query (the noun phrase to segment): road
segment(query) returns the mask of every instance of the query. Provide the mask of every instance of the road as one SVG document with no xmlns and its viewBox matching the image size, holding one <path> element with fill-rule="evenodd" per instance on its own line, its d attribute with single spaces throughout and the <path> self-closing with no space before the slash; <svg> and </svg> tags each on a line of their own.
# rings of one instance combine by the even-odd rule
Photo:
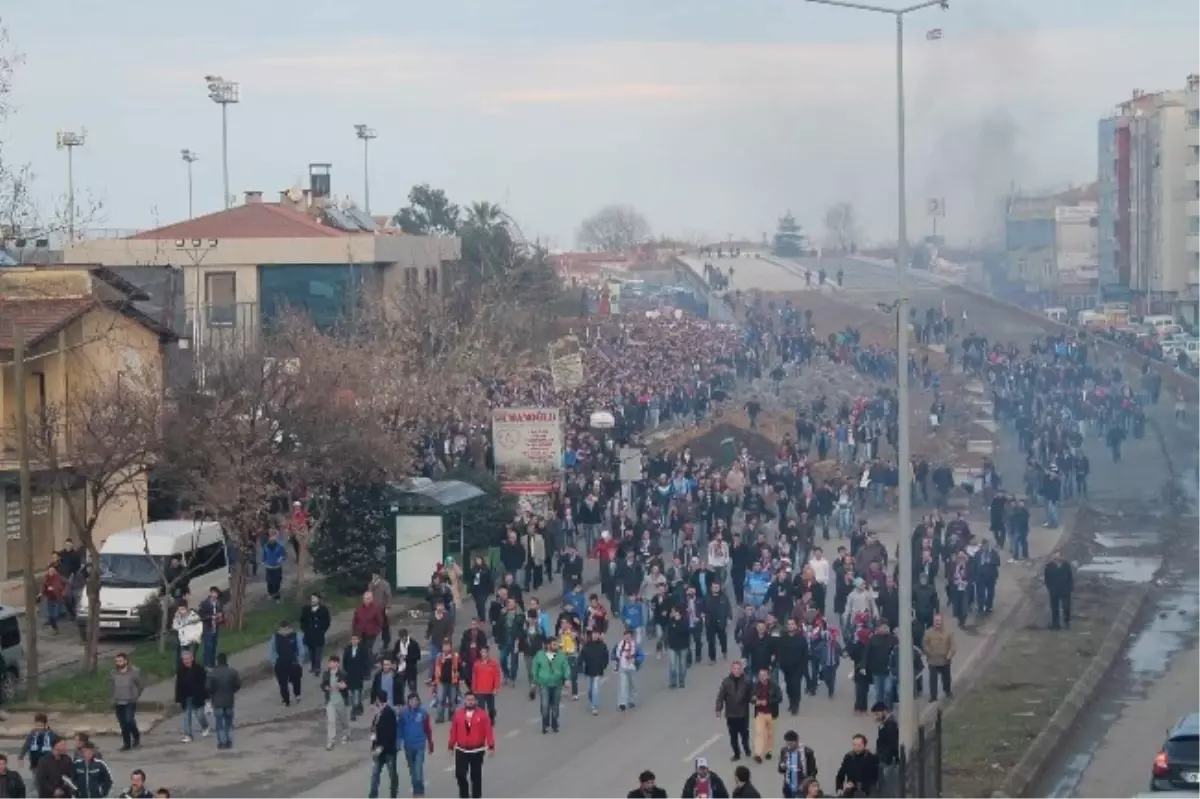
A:
<svg viewBox="0 0 1200 799">
<path fill-rule="evenodd" d="M 620 715 L 615 708 L 615 684 L 610 680 L 603 686 L 604 708 L 598 717 L 589 716 L 585 701 L 564 704 L 561 733 L 542 736 L 536 705 L 518 691 L 506 690 L 499 699 L 497 755 L 484 766 L 485 793 L 491 796 L 621 796 L 633 788 L 639 771 L 650 767 L 672 796 L 679 790 L 697 755 L 709 758 L 718 774 L 731 781 L 732 769 L 723 723 L 715 717 L 713 703 L 717 687 L 728 667 L 725 661 L 693 668 L 686 690 L 668 690 L 666 661 L 650 658 L 640 674 L 641 703 L 637 709 Z M 165 727 L 151 732 L 135 758 L 116 752 L 117 742 L 106 738 L 99 742 L 118 775 L 139 766 L 149 771 L 151 786 L 168 785 L 180 796 L 363 796 L 370 771 L 365 721 L 357 724 L 350 745 L 324 752 L 324 716 L 312 706 L 315 680 L 306 677 L 306 702 L 285 712 L 271 683 L 249 686 L 239 698 L 237 749 L 218 756 L 211 738 L 181 745 L 174 731 Z M 781 718 L 776 745 L 786 729 L 796 729 L 817 754 L 821 776 L 829 785 L 852 734 L 862 732 L 874 738 L 874 722 L 852 715 L 846 667 L 842 668 L 835 700 L 805 697 L 798 719 Z M 1102 453 L 1094 456 L 1096 490 L 1115 499 L 1131 490 L 1152 497 L 1155 475 L 1148 470 L 1132 482 L 1103 462 Z M 455 795 L 451 756 L 445 751 L 446 729 L 437 729 L 438 752 L 427 763 L 427 796 Z M 995 339 L 1024 341 L 1030 333 L 1028 326 L 1006 318 L 984 303 L 969 308 L 970 316 Z M 803 277 L 761 259 L 744 258 L 746 280 L 762 278 L 783 291 L 803 290 Z M 978 634 L 960 636 L 956 671 L 969 670 L 989 632 L 986 627 Z M 884 268 L 869 265 L 860 271 L 847 266 L 847 276 L 868 292 L 888 276 Z M 997 617 L 1016 600 L 1016 568 L 1005 568 L 999 592 Z M 779 786 L 773 764 L 751 765 L 759 789 L 773 794 Z M 889 547 L 895 542 L 895 520 L 872 514 L 872 523 Z M 1149 442 L 1132 442 L 1125 470 L 1154 455 Z M 1011 450 L 1001 445 L 996 457 L 1011 482 L 1016 481 Z M 1035 555 L 1047 554 L 1055 537 L 1035 535 L 1030 543 Z M 932 292 L 913 300 L 927 305 L 938 296 Z M 983 526 L 982 517 L 976 516 L 973 526 Z"/>
</svg>

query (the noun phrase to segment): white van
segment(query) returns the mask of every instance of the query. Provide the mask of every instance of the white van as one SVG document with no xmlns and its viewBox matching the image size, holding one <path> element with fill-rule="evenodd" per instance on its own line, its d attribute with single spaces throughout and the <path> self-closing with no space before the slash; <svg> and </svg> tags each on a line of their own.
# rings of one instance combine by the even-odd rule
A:
<svg viewBox="0 0 1200 799">
<path fill-rule="evenodd" d="M 1067 323 L 1069 318 L 1070 313 L 1066 307 L 1057 306 L 1044 309 L 1044 315 L 1055 322 L 1063 323 Z"/>
<path fill-rule="evenodd" d="M 138 614 L 142 605 L 163 593 L 162 574 L 175 556 L 180 557 L 187 570 L 188 581 L 194 596 L 206 596 L 209 588 L 214 586 L 224 592 L 230 588 L 230 578 L 225 539 L 219 524 L 212 521 L 170 520 L 154 522 L 112 534 L 103 543 L 100 553 L 101 582 L 99 624 L 101 633 L 144 632 Z M 86 626 L 88 610 L 87 596 L 82 596 L 78 603 L 77 622 L 81 628 Z"/>
<path fill-rule="evenodd" d="M 1173 315 L 1165 314 L 1159 315 L 1147 315 L 1142 319 L 1142 323 L 1152 328 L 1156 335 L 1163 329 L 1169 326 L 1177 324 Z"/>
</svg>

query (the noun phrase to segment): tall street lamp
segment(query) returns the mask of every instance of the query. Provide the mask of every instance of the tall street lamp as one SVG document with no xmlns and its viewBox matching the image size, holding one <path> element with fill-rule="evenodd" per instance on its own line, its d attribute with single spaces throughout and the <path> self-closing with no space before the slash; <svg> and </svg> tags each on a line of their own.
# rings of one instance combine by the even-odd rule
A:
<svg viewBox="0 0 1200 799">
<path fill-rule="evenodd" d="M 209 99 L 221 106 L 222 122 L 222 161 L 223 183 L 223 208 L 229 209 L 231 201 L 228 164 L 228 139 L 227 116 L 228 106 L 240 102 L 240 87 L 238 83 L 227 80 L 220 76 L 209 75 L 205 77 Z"/>
<path fill-rule="evenodd" d="M 73 173 L 73 149 L 84 146 L 86 139 L 86 128 L 77 132 L 67 131 L 56 133 L 56 148 L 67 152 L 67 177 L 68 181 L 67 204 L 67 224 L 68 242 L 73 243 L 75 239 L 75 217 L 76 209 Z"/>
<path fill-rule="evenodd" d="M 369 142 L 377 137 L 377 132 L 372 128 L 365 124 L 355 124 L 356 137 L 363 142 L 364 197 L 364 210 L 369 216 L 370 212 L 369 177 Z"/>
<path fill-rule="evenodd" d="M 199 160 L 199 155 L 194 151 L 185 148 L 180 151 L 182 160 L 186 163 L 187 177 L 188 217 L 190 219 L 194 217 L 193 208 L 193 165 L 195 161 Z"/>
<path fill-rule="evenodd" d="M 911 613 L 913 605 L 913 573 L 911 488 L 912 484 L 910 433 L 908 328 L 909 302 L 907 281 L 908 257 L 906 199 L 906 156 L 904 78 L 903 67 L 904 19 L 908 14 L 932 7 L 949 8 L 949 0 L 927 0 L 907 7 L 889 8 L 840 0 L 808 0 L 809 2 L 861 11 L 888 14 L 894 18 L 896 31 L 897 143 L 897 218 L 898 222 L 897 285 L 898 412 L 899 416 L 898 445 L 900 547 L 898 561 L 900 579 L 899 594 L 901 621 L 899 631 L 899 706 L 898 721 L 901 743 L 909 753 L 916 742 L 918 721 L 913 690 L 914 682 L 913 661 L 910 655 L 914 646 Z"/>
</svg>

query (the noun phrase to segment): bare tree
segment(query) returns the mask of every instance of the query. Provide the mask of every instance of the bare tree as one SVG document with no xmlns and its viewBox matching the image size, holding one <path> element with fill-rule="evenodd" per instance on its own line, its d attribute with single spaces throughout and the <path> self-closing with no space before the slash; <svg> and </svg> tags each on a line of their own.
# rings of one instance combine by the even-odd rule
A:
<svg viewBox="0 0 1200 799">
<path fill-rule="evenodd" d="M 852 252 L 857 250 L 860 244 L 860 230 L 854 205 L 846 200 L 830 206 L 825 213 L 826 245 L 837 252 Z"/>
<path fill-rule="evenodd" d="M 84 547 L 88 561 L 86 592 L 88 600 L 84 665 L 89 674 L 97 670 L 102 567 L 96 534 L 98 525 L 106 513 L 129 504 L 140 507 L 146 499 L 147 470 L 159 454 L 161 409 L 161 377 L 149 368 L 143 372 L 123 370 L 108 378 L 98 373 L 83 387 L 73 390 L 61 403 L 47 406 L 41 415 L 31 422 L 32 453 L 67 510 L 72 531 Z"/>
<path fill-rule="evenodd" d="M 582 222 L 577 233 L 578 244 L 585 248 L 608 252 L 625 251 L 645 243 L 652 235 L 651 226 L 645 217 L 631 205 L 614 204 L 604 207 Z"/>
</svg>

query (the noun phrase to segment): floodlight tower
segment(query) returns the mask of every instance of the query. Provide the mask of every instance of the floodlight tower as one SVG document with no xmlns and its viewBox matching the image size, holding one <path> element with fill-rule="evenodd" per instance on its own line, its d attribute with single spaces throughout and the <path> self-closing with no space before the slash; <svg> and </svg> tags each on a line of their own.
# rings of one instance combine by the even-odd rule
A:
<svg viewBox="0 0 1200 799">
<path fill-rule="evenodd" d="M 370 212 L 369 177 L 369 142 L 377 137 L 377 132 L 372 128 L 365 124 L 355 124 L 356 137 L 363 142 L 364 197 L 364 210 L 369 216 Z"/>
<path fill-rule="evenodd" d="M 228 163 L 228 129 L 227 122 L 229 105 L 238 103 L 240 99 L 240 85 L 236 82 L 227 80 L 220 76 L 208 75 L 205 77 L 209 99 L 221 107 L 222 123 L 223 208 L 228 209 L 231 203 Z"/>
</svg>

